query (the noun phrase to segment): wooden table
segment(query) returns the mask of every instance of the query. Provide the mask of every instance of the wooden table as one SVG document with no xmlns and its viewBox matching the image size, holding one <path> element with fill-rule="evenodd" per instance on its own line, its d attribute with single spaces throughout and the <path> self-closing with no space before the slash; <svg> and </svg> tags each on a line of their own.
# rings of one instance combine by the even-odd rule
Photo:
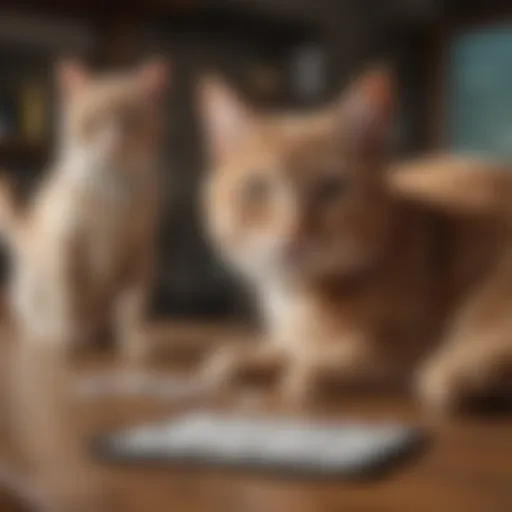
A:
<svg viewBox="0 0 512 512">
<path fill-rule="evenodd" d="M 512 512 L 512 414 L 482 417 L 445 419 L 428 417 L 413 401 L 398 397 L 344 397 L 319 403 L 307 411 L 291 410 L 269 393 L 258 398 L 239 392 L 229 396 L 193 400 L 191 404 L 182 400 L 166 402 L 136 398 L 106 399 L 80 406 L 79 420 L 87 423 L 92 433 L 145 420 L 161 418 L 200 406 L 219 409 L 252 408 L 263 411 L 313 416 L 400 420 L 427 428 L 433 438 L 426 450 L 413 460 L 399 466 L 385 477 L 368 481 L 347 482 L 342 480 L 329 482 L 289 478 L 238 470 L 231 471 L 210 469 L 129 467 L 109 466 L 107 471 L 122 505 L 121 512 L 328 512 L 332 511 L 355 512 L 444 512 Z M 159 329 L 160 343 L 172 345 L 176 339 L 190 343 L 208 343 L 209 338 L 222 337 L 223 327 L 179 327 Z M 116 368 L 116 362 L 108 357 L 94 359 L 81 365 L 81 371 Z"/>
</svg>

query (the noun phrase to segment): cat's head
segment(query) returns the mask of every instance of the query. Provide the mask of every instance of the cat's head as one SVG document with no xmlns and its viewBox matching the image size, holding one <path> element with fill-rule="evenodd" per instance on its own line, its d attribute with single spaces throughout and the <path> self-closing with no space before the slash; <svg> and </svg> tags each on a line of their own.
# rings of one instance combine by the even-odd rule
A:
<svg viewBox="0 0 512 512">
<path fill-rule="evenodd" d="M 94 166 L 111 168 L 144 164 L 154 156 L 157 147 L 162 126 L 161 118 L 162 98 L 167 82 L 167 65 L 161 61 L 149 62 L 129 72 L 95 76 L 80 61 L 68 60 L 60 63 L 57 70 L 57 80 L 59 88 L 61 108 L 60 142 L 64 150 Z"/>
<path fill-rule="evenodd" d="M 297 115 L 263 115 L 256 113 L 219 79 L 210 77 L 203 82 L 200 97 L 212 167 L 206 180 L 205 201 L 207 228 L 221 254 L 239 270 L 253 278 L 288 275 L 300 278 L 310 278 L 350 274 L 371 264 L 379 252 L 388 233 L 389 205 L 383 184 L 387 158 L 393 90 L 391 77 L 387 70 L 376 68 L 352 84 L 332 106 L 319 111 Z"/>
</svg>

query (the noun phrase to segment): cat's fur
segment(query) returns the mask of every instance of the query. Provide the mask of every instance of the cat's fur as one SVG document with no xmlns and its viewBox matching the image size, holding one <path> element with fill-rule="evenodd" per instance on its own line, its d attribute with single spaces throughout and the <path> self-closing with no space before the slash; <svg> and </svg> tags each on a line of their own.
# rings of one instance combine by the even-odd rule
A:
<svg viewBox="0 0 512 512">
<path fill-rule="evenodd" d="M 68 430 L 65 420 L 70 381 L 69 351 L 78 345 L 89 342 L 106 324 L 112 324 L 114 333 L 122 351 L 130 360 L 142 357 L 145 351 L 144 327 L 146 302 L 151 278 L 158 214 L 158 148 L 161 129 L 161 98 L 166 79 L 166 65 L 160 62 L 149 63 L 132 72 L 95 77 L 79 62 L 65 62 L 59 67 L 58 78 L 61 92 L 62 108 L 55 160 L 32 200 L 25 208 L 20 208 L 4 182 L 1 209 L 3 229 L 12 254 L 13 270 L 11 286 L 12 310 L 16 321 L 18 344 L 15 373 L 17 423 L 25 454 L 54 493 L 62 492 L 66 499 L 75 499 L 81 485 L 87 490 L 76 499 L 87 500 L 93 496 L 86 483 L 89 477 L 84 470 L 87 465 L 77 434 Z M 90 510 L 101 510 L 98 504 L 90 504 Z M 82 503 L 61 506 L 86 506 Z"/>
<path fill-rule="evenodd" d="M 218 79 L 207 79 L 201 90 L 201 101 L 213 162 L 205 187 L 206 223 L 210 237 L 222 257 L 248 281 L 260 302 L 268 339 L 260 344 L 229 348 L 213 357 L 205 370 L 207 377 L 222 382 L 251 371 L 282 370 L 282 387 L 287 395 L 301 399 L 310 395 L 320 381 L 333 379 L 348 385 L 377 385 L 401 380 L 415 387 L 427 403 L 442 407 L 454 406 L 464 399 L 493 390 L 512 366 L 512 286 L 511 231 L 504 216 L 468 215 L 433 206 L 401 186 L 389 187 L 387 170 L 390 165 L 387 137 L 393 97 L 392 81 L 388 73 L 377 69 L 354 83 L 337 103 L 323 111 L 293 116 L 257 115 Z"/>
</svg>

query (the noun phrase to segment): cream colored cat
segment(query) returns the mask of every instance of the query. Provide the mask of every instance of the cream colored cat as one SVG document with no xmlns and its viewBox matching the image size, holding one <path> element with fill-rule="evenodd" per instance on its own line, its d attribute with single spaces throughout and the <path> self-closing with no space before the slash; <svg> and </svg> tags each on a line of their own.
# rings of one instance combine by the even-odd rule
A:
<svg viewBox="0 0 512 512">
<path fill-rule="evenodd" d="M 11 288 L 12 306 L 19 338 L 15 370 L 17 425 L 23 450 L 36 476 L 55 497 L 63 510 L 102 510 L 98 503 L 92 502 L 98 481 L 92 484 L 96 470 L 86 460 L 78 435 L 69 425 L 68 401 L 71 368 L 68 358 L 70 349 L 92 340 L 101 328 L 111 323 L 122 351 L 130 361 L 142 357 L 145 351 L 144 336 L 145 309 L 151 278 L 159 205 L 158 185 L 159 145 L 162 128 L 161 99 L 166 80 L 166 66 L 159 62 L 150 63 L 132 72 L 95 78 L 78 62 L 65 62 L 59 68 L 58 81 L 61 88 L 62 108 L 55 161 L 27 208 L 18 208 L 8 189 L 2 189 L 2 213 L 3 227 L 12 253 L 13 269 Z"/>
<path fill-rule="evenodd" d="M 201 101 L 213 163 L 205 185 L 205 219 L 209 234 L 220 255 L 247 280 L 257 297 L 264 320 L 266 339 L 258 344 L 229 347 L 213 357 L 205 370 L 207 378 L 222 383 L 253 371 L 279 371 L 285 396 L 301 399 L 311 395 L 322 381 L 337 381 L 347 386 L 377 386 L 397 382 L 409 383 L 431 405 L 449 409 L 470 398 L 496 390 L 512 368 L 512 269 L 510 225 L 503 216 L 467 215 L 432 206 L 435 201 L 420 200 L 409 190 L 389 187 L 387 170 L 391 163 L 387 138 L 393 99 L 392 81 L 386 71 L 376 70 L 360 78 L 328 109 L 301 115 L 260 116 L 217 79 L 208 79 L 202 88 Z"/>
</svg>

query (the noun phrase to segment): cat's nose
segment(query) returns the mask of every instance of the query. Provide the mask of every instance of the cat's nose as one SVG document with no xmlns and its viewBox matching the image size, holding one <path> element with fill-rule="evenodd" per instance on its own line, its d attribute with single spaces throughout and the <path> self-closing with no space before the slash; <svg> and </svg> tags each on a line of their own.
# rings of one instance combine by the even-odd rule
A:
<svg viewBox="0 0 512 512">
<path fill-rule="evenodd" d="M 308 235 L 310 231 L 309 220 L 300 209 L 297 205 L 293 208 L 289 208 L 285 217 L 284 215 L 280 227 L 280 234 L 282 254 L 284 262 L 297 263 L 304 257 L 307 243 Z"/>
</svg>

